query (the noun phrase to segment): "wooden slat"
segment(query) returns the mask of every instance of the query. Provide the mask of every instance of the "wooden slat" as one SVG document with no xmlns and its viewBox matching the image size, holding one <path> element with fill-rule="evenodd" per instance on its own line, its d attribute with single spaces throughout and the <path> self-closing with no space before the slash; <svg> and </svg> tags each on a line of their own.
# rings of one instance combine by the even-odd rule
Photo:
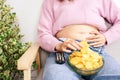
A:
<svg viewBox="0 0 120 80">
<path fill-rule="evenodd" d="M 26 70 L 24 70 L 24 80 L 31 80 L 31 68 L 30 68 Z"/>
<path fill-rule="evenodd" d="M 34 43 L 22 56 L 18 59 L 17 66 L 18 70 L 25 70 L 26 68 L 26 70 L 30 68 L 38 53 L 39 47 L 40 46 L 36 43 Z"/>
</svg>

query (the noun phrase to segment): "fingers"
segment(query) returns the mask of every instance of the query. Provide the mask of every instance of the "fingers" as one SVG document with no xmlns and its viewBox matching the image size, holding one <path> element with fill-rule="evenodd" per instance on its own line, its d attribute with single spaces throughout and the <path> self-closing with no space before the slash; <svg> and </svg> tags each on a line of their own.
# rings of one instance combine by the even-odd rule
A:
<svg viewBox="0 0 120 80">
<path fill-rule="evenodd" d="M 69 39 L 65 41 L 64 40 L 64 44 L 63 51 L 66 52 L 71 52 L 71 50 L 80 50 L 82 46 L 83 47 L 83 45 L 81 45 L 78 41 L 70 39 Z"/>
<path fill-rule="evenodd" d="M 91 36 L 87 38 L 87 42 L 92 42 L 89 44 L 95 47 L 99 47 L 105 45 L 106 41 L 105 37 L 101 34 L 99 33 L 100 34 L 96 33 L 98 34 Z"/>
<path fill-rule="evenodd" d="M 92 34 L 96 35 L 101 34 L 99 32 L 93 31 L 88 34 Z"/>
<path fill-rule="evenodd" d="M 103 46 L 105 44 L 103 42 L 97 41 L 99 42 L 90 43 L 91 46 L 98 47 Z"/>
<path fill-rule="evenodd" d="M 81 47 L 83 47 L 80 43 L 75 40 L 71 39 L 69 39 L 67 40 L 62 43 L 57 45 L 56 47 L 57 51 L 64 52 L 71 52 L 71 50 L 80 50 Z"/>
<path fill-rule="evenodd" d="M 69 39 L 65 41 L 64 42 L 65 46 L 70 49 L 75 50 L 80 50 L 81 45 L 80 44 L 80 43 L 74 40 L 70 39 Z"/>
<path fill-rule="evenodd" d="M 100 35 L 95 35 L 97 36 L 94 36 L 87 38 L 87 42 L 98 42 L 104 40 L 104 37 Z"/>
<path fill-rule="evenodd" d="M 70 53 L 72 51 L 70 49 L 64 48 L 63 47 L 62 52 L 65 52 Z"/>
<path fill-rule="evenodd" d="M 67 40 L 62 43 L 61 43 L 56 46 L 56 50 L 62 52 L 71 52 L 71 50 L 79 50 L 83 47 L 85 47 L 77 41 L 72 39 L 67 39 Z M 86 39 L 88 43 L 89 42 L 91 43 L 89 44 L 95 47 L 99 47 L 105 45 L 106 41 L 106 39 L 102 34 L 98 33 L 94 33 L 95 35 L 90 36 Z"/>
</svg>

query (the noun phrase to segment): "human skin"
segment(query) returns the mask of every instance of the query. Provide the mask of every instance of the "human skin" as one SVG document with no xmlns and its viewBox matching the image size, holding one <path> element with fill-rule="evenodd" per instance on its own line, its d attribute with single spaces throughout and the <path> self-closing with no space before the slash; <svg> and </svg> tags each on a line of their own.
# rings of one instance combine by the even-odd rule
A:
<svg viewBox="0 0 120 80">
<path fill-rule="evenodd" d="M 95 26 L 82 24 L 83 25 L 70 25 L 66 26 L 60 31 L 56 34 L 56 38 L 68 38 L 67 40 L 62 43 L 58 43 L 55 48 L 57 50 L 55 51 L 62 52 L 70 52 L 72 50 L 80 50 L 81 47 L 85 47 L 82 45 L 78 42 L 75 40 L 86 40 L 88 42 L 93 42 L 89 45 L 91 45 L 95 47 L 99 47 L 105 45 L 106 41 L 105 36 L 104 38 L 104 34 L 103 36 Z"/>
<path fill-rule="evenodd" d="M 64 2 L 60 2 L 56 0 L 45 0 L 43 3 L 41 10 L 40 21 L 39 19 L 38 36 L 38 41 L 41 47 L 42 48 L 49 52 L 56 52 L 55 49 L 56 45 L 59 43 L 61 43 L 61 41 L 60 41 L 55 37 L 56 33 L 68 25 L 72 25 L 76 24 L 77 25 L 81 24 L 95 26 L 105 37 L 107 41 L 106 43 L 108 43 L 105 45 L 108 45 L 115 41 L 119 39 L 120 35 L 120 10 L 114 2 L 113 0 L 93 0 L 91 4 L 91 1 L 89 0 L 77 0 L 71 1 L 65 0 Z M 106 21 L 110 24 L 112 24 L 109 27 L 106 25 Z M 99 35 L 98 34 L 94 33 L 97 35 Z M 87 6 L 85 5 L 88 4 Z M 113 35 L 115 36 L 110 36 Z M 101 35 L 99 34 L 101 36 L 103 35 Z M 104 38 L 100 38 L 102 39 Z M 102 41 L 104 40 L 100 40 Z"/>
</svg>

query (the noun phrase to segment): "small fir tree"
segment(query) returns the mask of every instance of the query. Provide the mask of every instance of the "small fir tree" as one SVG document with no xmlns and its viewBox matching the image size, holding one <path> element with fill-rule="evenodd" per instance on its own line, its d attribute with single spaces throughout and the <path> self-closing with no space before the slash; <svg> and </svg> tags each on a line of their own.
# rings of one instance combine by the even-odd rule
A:
<svg viewBox="0 0 120 80">
<path fill-rule="evenodd" d="M 11 11 L 12 8 L 4 2 L 7 0 L 0 0 L 0 80 L 14 80 L 18 80 L 18 74 L 20 77 L 21 73 L 21 72 L 17 70 L 17 66 L 16 63 L 19 58 L 27 49 L 30 45 L 29 43 L 24 43 L 20 42 L 20 39 L 24 36 L 19 33 L 20 31 L 19 26 L 16 21 L 16 13 L 12 12 Z M 17 79 L 16 78 L 17 76 Z"/>
</svg>

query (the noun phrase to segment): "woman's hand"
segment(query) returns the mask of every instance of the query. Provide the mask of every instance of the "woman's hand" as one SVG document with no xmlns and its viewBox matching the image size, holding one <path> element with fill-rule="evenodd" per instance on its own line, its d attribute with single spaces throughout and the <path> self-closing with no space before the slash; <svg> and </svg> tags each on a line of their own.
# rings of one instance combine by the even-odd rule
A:
<svg viewBox="0 0 120 80">
<path fill-rule="evenodd" d="M 102 46 L 106 44 L 106 39 L 104 35 L 98 32 L 90 32 L 92 33 L 89 33 L 93 35 L 91 36 L 86 39 L 87 41 L 88 42 L 92 42 L 89 44 L 95 47 L 99 47 Z"/>
<path fill-rule="evenodd" d="M 71 52 L 71 50 L 80 50 L 81 47 L 83 47 L 80 43 L 72 39 L 68 39 L 62 43 L 57 44 L 55 48 L 57 50 L 55 51 L 62 52 Z"/>
</svg>

